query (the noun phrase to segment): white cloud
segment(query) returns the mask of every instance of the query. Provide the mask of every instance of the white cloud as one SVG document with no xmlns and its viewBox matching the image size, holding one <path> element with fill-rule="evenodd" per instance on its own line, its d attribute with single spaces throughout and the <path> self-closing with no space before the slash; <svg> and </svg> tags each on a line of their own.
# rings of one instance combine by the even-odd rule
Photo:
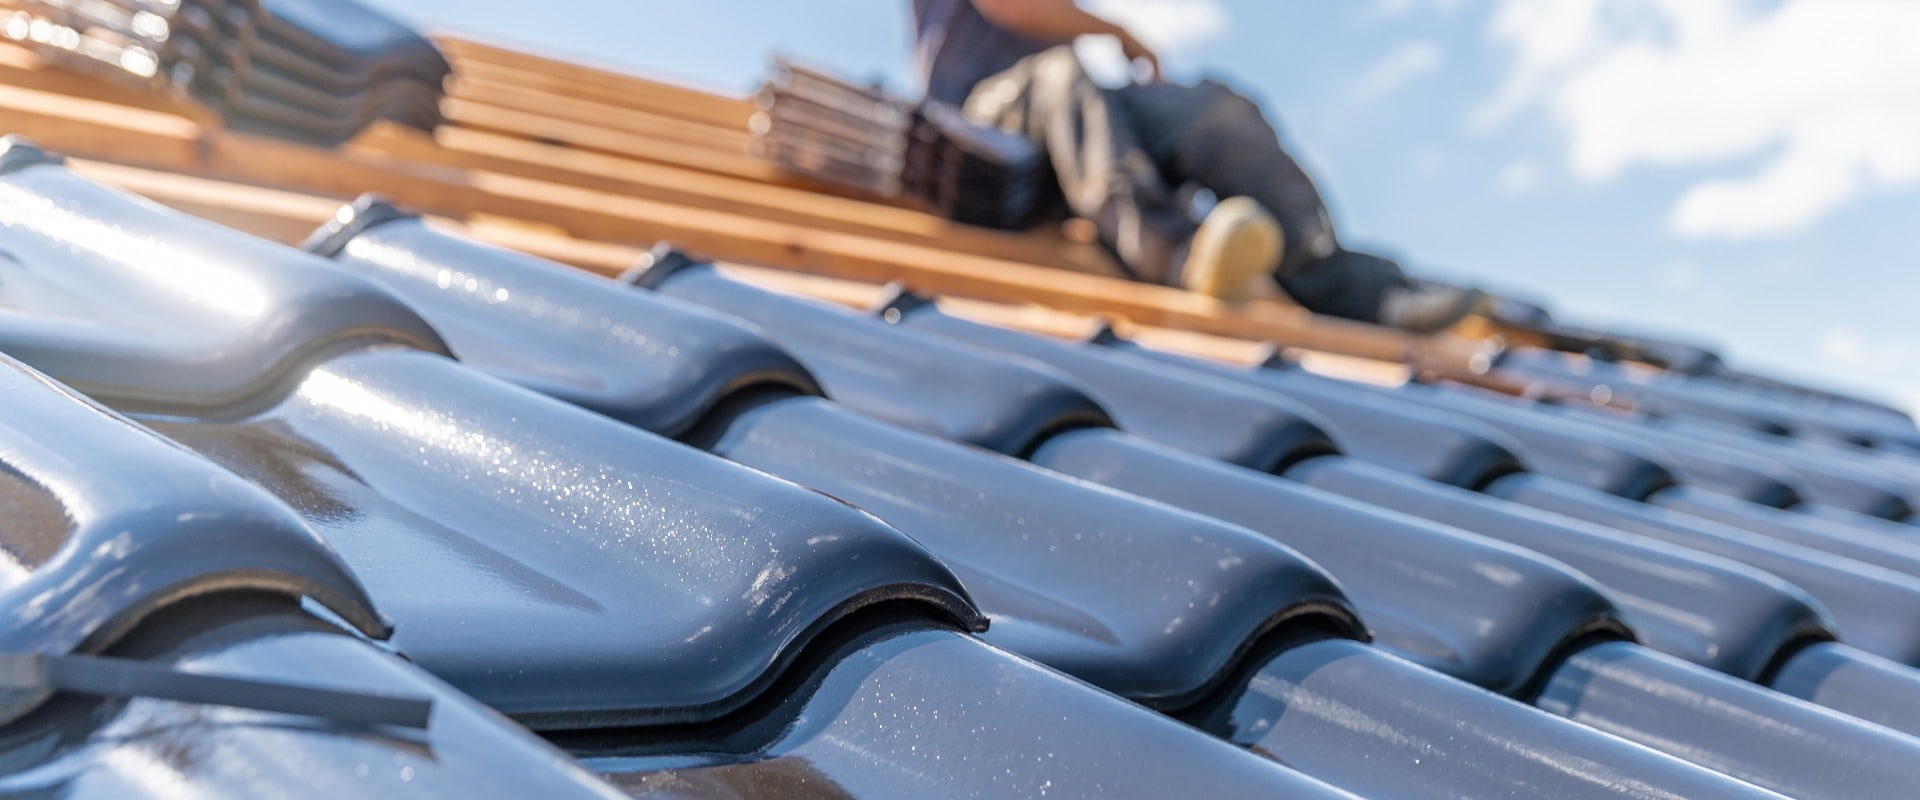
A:
<svg viewBox="0 0 1920 800">
<path fill-rule="evenodd" d="M 1229 28 L 1230 18 L 1226 8 L 1217 0 L 1093 0 L 1086 5 L 1089 11 L 1124 27 L 1166 61 L 1176 61 L 1219 39 Z M 1076 52 L 1094 80 L 1104 86 L 1116 86 L 1126 82 L 1131 74 L 1131 66 L 1112 37 L 1083 37 L 1076 45 Z"/>
<path fill-rule="evenodd" d="M 1434 42 L 1422 40 L 1407 43 L 1396 49 L 1356 79 L 1351 90 L 1351 95 L 1358 103 L 1365 103 L 1389 94 L 1417 78 L 1438 69 L 1445 61 L 1444 50 Z"/>
<path fill-rule="evenodd" d="M 1495 179 L 1495 187 L 1501 194 L 1514 195 L 1526 193 L 1537 187 L 1542 178 L 1542 172 L 1538 164 L 1530 160 L 1522 159 L 1510 163 L 1500 170 Z"/>
<path fill-rule="evenodd" d="M 1517 65 L 1505 84 L 1469 118 L 1472 128 L 1491 131 L 1526 110 L 1540 110 L 1566 131 L 1568 168 L 1588 182 L 1608 182 L 1637 167 L 1703 167 L 1720 172 L 1682 191 L 1667 217 L 1674 232 L 1693 238 L 1750 238 L 1791 233 L 1808 227 L 1873 187 L 1920 185 L 1920 46 L 1920 4 L 1899 0 L 1607 0 L 1504 0 L 1489 22 L 1488 37 L 1514 51 Z"/>
</svg>

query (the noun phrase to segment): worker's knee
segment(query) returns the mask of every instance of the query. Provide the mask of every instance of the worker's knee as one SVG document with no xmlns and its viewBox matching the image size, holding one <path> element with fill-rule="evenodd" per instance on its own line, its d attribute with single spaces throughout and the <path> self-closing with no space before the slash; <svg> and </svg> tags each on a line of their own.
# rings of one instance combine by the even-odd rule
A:
<svg viewBox="0 0 1920 800">
<path fill-rule="evenodd" d="M 1049 97 L 1069 97 L 1094 86 L 1072 45 L 1060 45 L 1029 57 L 1026 65 L 1032 69 L 1032 82 L 1036 96 Z"/>
<path fill-rule="evenodd" d="M 1030 122 L 1047 118 L 1046 110 L 1067 107 L 1093 85 L 1071 46 L 1062 45 L 1028 57 L 1009 69 L 986 79 L 977 85 L 965 104 L 964 111 L 969 118 L 1018 131 L 1027 128 Z"/>
</svg>

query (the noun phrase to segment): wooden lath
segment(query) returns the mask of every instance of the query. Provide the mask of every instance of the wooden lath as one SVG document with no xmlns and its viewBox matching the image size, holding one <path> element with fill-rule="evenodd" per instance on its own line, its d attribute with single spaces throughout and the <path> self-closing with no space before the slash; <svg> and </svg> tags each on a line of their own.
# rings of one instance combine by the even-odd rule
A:
<svg viewBox="0 0 1920 800">
<path fill-rule="evenodd" d="M 700 146 L 625 128 L 622 147 L 593 151 L 455 123 L 431 137 L 383 125 L 333 152 L 217 130 L 192 108 L 47 68 L 17 46 L 0 45 L 0 114 L 8 128 L 89 163 L 87 168 L 144 193 L 243 229 L 284 240 L 304 235 L 328 206 L 368 190 L 514 246 L 601 272 L 618 271 L 656 241 L 671 241 L 701 257 L 874 286 L 892 281 L 1000 316 L 1000 321 L 1034 328 L 1058 311 L 1068 319 L 1104 318 L 1145 339 L 1227 360 L 1243 360 L 1268 344 L 1339 355 L 1487 381 L 1473 367 L 1485 364 L 1485 344 L 1455 337 L 1422 338 L 1311 315 L 1294 306 L 1263 301 L 1236 306 L 1177 290 L 1105 277 L 1082 245 L 1053 236 L 1019 236 L 961 227 L 911 209 L 803 191 L 781 183 L 640 157 L 640 151 L 669 152 L 665 145 Z M 745 99 L 718 97 L 455 39 L 441 39 L 457 66 L 485 64 L 486 80 L 513 87 L 514 103 L 532 107 L 536 91 L 669 119 L 683 112 L 699 119 L 688 124 L 740 125 Z M 250 187 L 282 190 L 275 200 L 227 197 Z M 565 115 L 551 115 L 541 124 L 566 125 Z M 167 184 L 166 175 L 201 183 Z"/>
<path fill-rule="evenodd" d="M 82 175 L 141 194 L 170 207 L 285 244 L 298 244 L 338 211 L 342 204 L 335 199 L 75 158 L 68 164 Z M 647 251 L 633 247 L 575 240 L 525 221 L 483 217 L 464 221 L 436 218 L 432 221 L 488 243 L 533 254 L 602 274 L 614 275 L 638 262 Z M 721 268 L 730 276 L 770 289 L 856 308 L 868 308 L 887 293 L 886 286 L 748 265 L 722 263 Z M 962 317 L 1061 338 L 1083 338 L 1107 320 L 1032 306 L 1020 306 L 949 297 L 940 300 L 944 310 Z M 1124 332 L 1142 343 L 1160 349 L 1228 363 L 1253 364 L 1265 357 L 1268 348 L 1257 342 L 1154 327 L 1127 325 Z M 1303 352 L 1305 362 L 1319 370 L 1378 383 L 1396 383 L 1409 377 L 1403 365 Z"/>
</svg>

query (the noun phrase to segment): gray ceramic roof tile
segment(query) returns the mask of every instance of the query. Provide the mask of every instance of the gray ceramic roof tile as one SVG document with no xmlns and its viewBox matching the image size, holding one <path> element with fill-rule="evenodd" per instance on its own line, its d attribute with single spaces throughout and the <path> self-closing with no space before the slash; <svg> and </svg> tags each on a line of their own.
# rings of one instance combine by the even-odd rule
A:
<svg viewBox="0 0 1920 800">
<path fill-rule="evenodd" d="M 0 248 L 21 240 L 76 255 L 40 265 L 140 288 L 140 292 L 12 296 L 14 328 L 0 333 L 0 347 L 57 340 L 48 331 L 81 319 L 95 341 L 139 343 L 148 328 L 192 329 L 198 308 L 225 303 L 234 290 L 264 305 L 233 316 L 212 312 L 215 335 L 164 341 L 164 355 L 247 386 L 252 372 L 283 372 L 283 393 L 254 397 L 248 414 L 146 416 L 148 423 L 278 493 L 339 549 L 401 626 L 397 644 L 423 665 L 500 709 L 549 726 L 682 722 L 708 718 L 747 702 L 818 632 L 863 606 L 907 600 L 930 610 L 929 619 L 971 628 L 980 622 L 958 581 L 921 547 L 874 518 L 823 496 L 479 374 L 435 353 L 394 346 L 399 337 L 344 336 L 382 319 L 436 344 L 439 338 L 400 302 L 323 260 L 228 232 L 200 237 L 198 223 L 73 176 L 57 165 L 39 164 L 8 172 L 3 190 L 19 208 L 45 207 L 59 198 L 87 198 L 88 210 L 68 210 L 72 224 L 0 228 Z M 107 226 L 89 213 L 110 217 L 116 230 L 153 230 L 151 245 L 136 252 L 62 240 Z M 83 352 L 64 339 L 59 347 L 24 349 L 38 363 L 85 374 Z M 186 280 L 169 254 L 185 248 L 208 260 Z M 144 408 L 149 393 L 128 402 Z"/>
<path fill-rule="evenodd" d="M 1760 796 L 1762 792 L 1596 734 L 1597 727 L 1739 777 L 1808 797 L 1898 797 L 1920 778 L 1920 742 L 1616 640 L 1616 616 L 1644 621 L 1651 642 L 1737 676 L 1915 731 L 1920 715 L 1865 699 L 1920 687 L 1920 672 L 1828 642 L 1820 609 L 1787 583 L 1623 532 L 1720 553 L 1785 575 L 1832 605 L 1842 635 L 1876 652 L 1920 662 L 1920 581 L 1537 475 L 1513 475 L 1508 441 L 1451 417 L 1313 383 L 1305 407 L 1215 368 L 1199 394 L 1151 377 L 1151 358 L 1113 339 L 1072 347 L 946 320 L 907 301 L 891 307 L 908 330 L 820 308 L 794 315 L 685 269 L 679 292 L 768 325 L 851 406 L 997 455 L 879 423 L 823 400 L 807 369 L 749 325 L 389 218 L 342 233 L 337 265 L 177 215 L 77 178 L 34 149 L 10 143 L 0 163 L 0 345 L 261 485 L 328 539 L 401 626 L 393 645 L 491 705 L 548 728 L 630 792 L 707 797 L 803 791 L 875 797 L 918 791 L 1341 796 L 1337 791 L 991 647 L 1003 643 L 1364 794 L 1532 792 L 1557 796 Z M 210 707 L 60 697 L 0 731 L 1 787 L 113 797 L 128 759 L 159 760 L 198 792 L 353 784 L 395 794 L 605 794 L 579 767 L 435 681 L 294 609 L 294 594 L 326 599 L 337 563 L 287 508 L 224 471 L 31 374 L 15 388 L 0 368 L 0 395 L 40 398 L 23 419 L 0 419 L 0 539 L 53 574 L 86 528 L 100 484 L 140 488 L 121 517 L 151 544 L 194 540 L 195 513 L 224 523 L 221 556 L 266 563 L 266 606 L 213 599 L 87 605 L 89 623 L 34 634 L 23 649 L 79 637 L 122 656 L 296 682 L 303 676 L 436 698 L 428 761 L 394 738 Z M 1779 432 L 1875 443 L 1883 460 L 1920 441 L 1920 432 L 1864 410 L 1819 420 L 1804 397 L 1693 377 L 1643 391 L 1679 414 L 1706 413 Z M 1429 634 L 1434 666 L 1519 695 L 1545 684 L 1542 708 L 1592 727 L 1569 725 L 1323 631 L 1355 626 L 1337 583 L 1271 540 L 1305 542 L 1352 585 L 1390 646 L 1415 655 Z M 895 529 L 832 499 L 481 374 L 476 368 L 859 500 L 927 541 L 1001 619 L 984 643 L 955 630 L 979 622 L 955 575 Z M 972 366 L 983 391 L 924 404 L 908 389 L 942 375 L 897 363 L 861 374 L 860 357 L 906 360 L 924 325 L 1054 367 L 955 345 L 926 348 Z M 1820 517 L 1669 490 L 1777 535 L 1887 536 L 1816 507 Z M 1548 559 L 1321 492 L 1307 484 L 1464 525 L 1586 565 L 1628 600 L 1623 610 Z M 64 463 L 30 436 L 30 428 L 91 430 L 112 443 Z M 1030 454 L 1040 462 L 1246 524 L 1267 536 L 1007 459 Z M 1144 443 L 1116 431 L 1090 391 L 1127 425 L 1269 476 Z M 1592 465 L 1563 439 L 1526 444 L 1572 471 Z M 1467 555 L 1506 595 L 1417 578 L 1466 575 Z M 1167 413 L 1188 405 L 1259 422 L 1237 428 Z M 370 603 L 358 596 L 327 605 L 376 634 Z M 1407 475 L 1334 456 L 1323 423 L 1354 449 Z M 1852 464 L 1856 454 L 1796 445 L 1794 455 Z M 1609 531 L 1515 505 L 1520 502 L 1618 526 Z M 1691 635 L 1680 585 L 1701 580 Z M 188 571 L 208 565 L 198 557 L 145 560 Z M 1766 735 L 1733 729 L 1719 714 L 1762 723 Z M 462 366 L 413 307 L 444 327 Z M 196 747 L 258 757 L 198 759 Z M 1480 622 L 1483 640 L 1445 639 Z M 362 775 L 369 762 L 413 770 Z"/>
<path fill-rule="evenodd" d="M 720 276 L 711 265 L 695 263 L 675 252 L 656 252 L 654 264 L 634 279 L 656 292 L 759 323 L 766 332 L 818 374 L 835 400 L 877 419 L 1009 455 L 1022 456 L 1054 432 L 1075 427 L 1112 425 L 1111 417 L 1073 380 L 1040 362 L 998 354 L 888 324 L 872 316 L 778 294 Z"/>
<path fill-rule="evenodd" d="M 877 312 L 891 322 L 1003 353 L 1025 356 L 1046 363 L 1080 381 L 1113 416 L 1122 428 L 1138 435 L 1203 456 L 1263 471 L 1279 471 L 1296 461 L 1334 451 L 1335 444 L 1316 415 L 1283 398 L 1248 390 L 1227 381 L 1201 376 L 1177 382 L 1166 381 L 1097 349 L 1080 349 L 1032 335 L 964 320 L 941 312 L 930 300 L 903 293 L 882 304 Z M 1236 424 L 1224 425 L 1221 420 L 1234 420 Z"/>
<path fill-rule="evenodd" d="M 750 757 L 704 758 L 646 754 L 643 743 L 589 747 L 587 764 L 637 796 L 723 800 L 764 797 L 872 798 L 933 795 L 960 797 L 1294 797 L 1332 800 L 1351 796 L 1174 721 L 979 642 L 949 632 L 903 631 L 856 641 L 827 656 L 827 664 L 810 684 L 787 693 L 791 700 L 758 727 L 734 734 L 720 745 Z"/>
<path fill-rule="evenodd" d="M 384 636 L 384 625 L 363 588 L 332 550 L 289 510 L 256 487 L 101 408 L 0 355 L 0 549 L 6 554 L 0 601 L 8 623 L 0 629 L 0 652 L 60 653 L 100 648 L 124 635 L 144 617 L 169 604 L 208 593 L 249 590 L 315 598 L 369 635 Z M 0 693 L 0 719 L 14 717 L 44 698 L 43 693 Z"/>
<path fill-rule="evenodd" d="M 1587 390 L 1601 390 L 1625 398 L 1653 413 L 1701 417 L 1763 433 L 1782 435 L 1794 434 L 1834 438 L 1863 444 L 1896 443 L 1909 447 L 1920 445 L 1920 430 L 1874 418 L 1832 413 L 1831 409 L 1758 392 L 1741 391 L 1720 382 L 1672 374 L 1640 375 L 1610 363 L 1576 359 L 1563 355 L 1520 348 L 1505 354 L 1498 364 L 1502 369 Z"/>
<path fill-rule="evenodd" d="M 1053 437 L 1034 454 L 1034 463 L 1251 528 L 1296 548 L 1339 576 L 1383 648 L 1426 667 L 1500 693 L 1519 695 L 1538 682 L 1564 649 L 1579 640 L 1631 636 L 1610 598 L 1588 578 L 1551 559 L 1457 529 L 1390 512 L 1261 473 L 1100 430 L 1080 430 Z"/>
<path fill-rule="evenodd" d="M 864 419 L 821 401 L 799 397 L 768 402 L 737 416 L 719 413 L 701 436 L 714 451 L 876 511 L 930 548 L 958 572 L 996 623 L 985 638 L 1136 700 L 1177 708 L 1212 690 L 1250 649 L 1278 628 L 1313 620 L 1322 627 L 1359 632 L 1338 590 L 1314 565 L 1246 530 L 1065 479 L 1019 462 Z M 597 393 L 572 395 L 597 408 L 633 408 L 632 397 L 654 397 L 657 388 L 701 395 L 704 385 L 677 379 L 676 361 L 748 354 L 748 364 L 778 351 L 738 324 L 703 325 L 711 316 L 612 282 L 566 276 L 554 265 L 477 247 L 407 219 L 371 224 L 340 245 L 343 258 L 367 270 L 433 258 L 464 275 L 481 274 L 531 304 L 582 323 L 536 330 L 515 304 L 464 302 L 473 292 L 453 281 L 399 280 L 436 321 L 450 330 L 494 332 L 489 336 L 462 335 L 455 345 L 485 363 L 524 363 L 562 352 L 582 370 L 605 376 Z M 606 331 L 688 319 L 711 339 L 760 342 L 729 347 L 641 348 Z"/>
<path fill-rule="evenodd" d="M 1380 645 L 1473 683 L 1509 692 L 1522 690 L 1567 640 L 1618 627 L 1615 612 L 1598 590 L 1560 565 L 1452 529 L 1386 513 L 1269 476 L 1147 443 L 1127 434 L 1095 427 L 1052 433 L 1031 452 L 1035 464 L 1240 524 L 1300 550 L 1337 572 L 1347 590 L 1360 600 Z M 962 394 L 1000 416 L 1021 416 L 1031 381 L 980 381 L 998 369 L 1018 369 L 1046 379 L 1047 368 L 871 317 L 841 312 L 718 276 L 709 266 L 685 264 L 662 275 L 658 267 L 648 275 L 655 290 L 709 304 L 756 319 L 776 320 L 767 329 L 818 370 L 831 394 L 868 415 L 888 419 L 903 409 L 942 408 L 946 397 Z M 1428 440 L 1465 455 L 1453 463 L 1464 470 L 1495 468 L 1513 457 L 1473 435 L 1443 431 Z M 1138 370 L 1169 378 L 1177 366 L 1142 360 Z M 1104 341 L 1117 372 L 1128 354 L 1117 340 Z M 842 393 L 849 384 L 886 386 L 885 394 Z M 841 352 L 880 356 L 855 361 Z"/>
<path fill-rule="evenodd" d="M 1413 477 L 1417 475 L 1452 484 L 1421 465 L 1429 463 L 1397 446 L 1362 446 L 1360 459 L 1316 458 L 1287 471 L 1287 477 L 1355 499 L 1455 526 L 1557 558 L 1599 580 L 1619 601 L 1624 617 L 1644 641 L 1658 649 L 1730 674 L 1757 680 L 1780 659 L 1807 641 L 1830 637 L 1832 623 L 1806 593 L 1780 579 L 1745 566 L 1627 532 L 1597 526 Z M 1167 365 L 1193 368 L 1299 399 L 1325 414 L 1336 437 L 1386 416 L 1381 432 L 1402 431 L 1409 419 L 1444 428 L 1438 437 L 1419 437 L 1430 454 L 1460 449 L 1447 444 L 1463 436 L 1498 442 L 1499 432 L 1479 433 L 1480 422 L 1444 411 L 1424 415 L 1414 402 L 1427 394 L 1392 395 L 1314 375 L 1280 363 L 1238 370 L 1144 349 L 1107 332 L 1094 342 Z"/>
<path fill-rule="evenodd" d="M 0 730 L 0 795 L 110 800 L 140 796 L 215 797 L 367 797 L 422 798 L 489 796 L 572 798 L 609 798 L 623 796 L 556 749 L 410 665 L 285 604 L 214 598 L 173 607 L 114 649 L 116 655 L 203 674 L 242 676 L 288 684 L 432 698 L 434 707 L 427 730 L 357 727 L 257 711 L 150 699 L 110 700 L 64 695 L 27 718 Z"/>
<path fill-rule="evenodd" d="M 1773 573 L 1797 585 L 1822 603 L 1832 616 L 1843 640 L 1877 655 L 1912 664 L 1920 664 L 1920 581 L 1901 573 L 1789 543 L 1768 539 L 1719 523 L 1531 475 L 1512 475 L 1494 482 L 1488 493 L 1539 509 L 1611 527 L 1726 558 Z"/>
<path fill-rule="evenodd" d="M 1334 493 L 1488 536 L 1562 561 L 1602 584 L 1640 640 L 1659 651 L 1748 680 L 1762 680 L 1769 668 L 1807 642 L 1833 638 L 1833 624 L 1822 606 L 1802 589 L 1771 574 L 1743 564 L 1626 531 L 1588 523 L 1451 486 L 1418 482 L 1375 465 L 1321 458 L 1290 471 L 1288 477 Z"/>
<path fill-rule="evenodd" d="M 438 351 L 444 348 L 435 332 L 406 306 L 370 284 L 329 267 L 324 260 L 160 207 L 142 198 L 83 179 L 61 165 L 34 158 L 18 140 L 2 144 L 15 164 L 0 170 L 0 278 L 8 311 L 0 315 L 0 349 L 69 385 L 120 408 L 199 414 L 242 413 L 293 381 L 308 362 L 333 349 L 387 343 Z"/>
<path fill-rule="evenodd" d="M 1492 396 L 1462 387 L 1403 387 L 1397 392 L 1408 400 L 1468 415 L 1494 426 L 1518 426 L 1545 434 L 1535 439 L 1538 445 L 1551 448 L 1556 440 L 1551 434 L 1557 431 L 1561 437 L 1583 437 L 1615 446 L 1635 448 L 1673 473 L 1680 482 L 1729 494 L 1755 503 L 1783 507 L 1797 503 L 1805 492 L 1796 476 L 1771 464 L 1741 456 L 1737 450 L 1708 443 L 1678 445 L 1672 437 L 1664 437 L 1652 429 L 1626 425 L 1605 426 L 1569 415 L 1550 413 L 1543 404 Z M 1633 481 L 1602 480 L 1597 485 L 1622 485 Z"/>
<path fill-rule="evenodd" d="M 1227 721 L 1230 739 L 1269 752 L 1284 754 L 1288 762 L 1312 774 L 1340 774 L 1340 785 L 1372 797 L 1426 797 L 1442 793 L 1464 797 L 1717 797 L 1772 796 L 1764 791 L 1624 741 L 1593 740 L 1590 730 L 1509 700 L 1488 703 L 1484 693 L 1354 643 L 1329 641 L 1293 648 L 1263 665 Z M 1353 750 L 1392 752 L 1355 773 L 1331 772 Z M 1381 740 L 1393 741 L 1398 747 L 1381 747 Z"/>
<path fill-rule="evenodd" d="M 314 369 L 285 403 L 238 422 L 152 421 L 159 430 L 263 484 L 300 510 L 343 554 L 401 626 L 395 642 L 423 666 L 493 706 L 542 727 L 681 722 L 713 716 L 746 701 L 821 628 L 868 604 L 908 599 L 968 626 L 975 615 L 958 582 L 921 547 L 877 520 L 827 498 L 582 410 L 494 381 L 435 355 L 403 351 L 374 351 L 337 357 Z"/>
<path fill-rule="evenodd" d="M 1466 417 L 1343 386 L 1277 363 L 1258 369 L 1238 369 L 1139 346 L 1103 328 L 1088 343 L 1121 354 L 1141 367 L 1173 379 L 1200 373 L 1246 385 L 1265 388 L 1314 411 L 1345 454 L 1451 485 L 1474 489 L 1503 474 L 1522 469 L 1519 443 Z"/>
<path fill-rule="evenodd" d="M 719 402 L 738 392 L 775 387 L 817 393 L 814 378 L 789 355 L 739 323 L 681 305 L 658 303 L 639 293 L 607 291 L 614 283 L 567 267 L 437 231 L 416 217 L 404 215 L 377 199 L 363 198 L 320 232 L 308 246 L 401 297 L 430 317 L 464 363 L 509 381 L 665 435 L 682 435 Z M 601 351 L 621 350 L 632 356 L 610 369 L 603 359 L 578 357 L 586 347 Z"/>
<path fill-rule="evenodd" d="M 809 397 L 756 407 L 725 428 L 713 450 L 743 463 L 790 477 L 876 511 L 922 542 L 957 571 L 994 622 L 985 639 L 1130 698 L 1162 708 L 1181 708 L 1216 688 L 1261 639 L 1302 626 L 1357 636 L 1361 630 L 1338 586 L 1314 564 L 1248 530 L 1121 493 L 1065 479 L 1027 463 L 895 429 Z"/>
</svg>

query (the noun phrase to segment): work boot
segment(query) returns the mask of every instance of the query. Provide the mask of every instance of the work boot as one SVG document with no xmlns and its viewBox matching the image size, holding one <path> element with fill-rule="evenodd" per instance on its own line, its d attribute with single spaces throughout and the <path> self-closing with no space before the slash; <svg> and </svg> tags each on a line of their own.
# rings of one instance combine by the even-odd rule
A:
<svg viewBox="0 0 1920 800">
<path fill-rule="evenodd" d="M 1256 280 L 1267 278 L 1278 263 L 1284 246 L 1284 237 L 1278 221 L 1255 201 L 1246 197 L 1233 197 L 1220 202 L 1208 213 L 1191 240 L 1180 274 L 1180 284 L 1190 291 L 1228 301 L 1241 301 L 1250 297 Z"/>
<path fill-rule="evenodd" d="M 1489 303 L 1489 295 L 1478 289 L 1468 289 L 1432 284 L 1413 284 L 1389 288 L 1382 298 L 1377 317 L 1379 324 L 1423 335 L 1435 334 L 1453 326 L 1472 314 L 1481 310 Z"/>
</svg>

